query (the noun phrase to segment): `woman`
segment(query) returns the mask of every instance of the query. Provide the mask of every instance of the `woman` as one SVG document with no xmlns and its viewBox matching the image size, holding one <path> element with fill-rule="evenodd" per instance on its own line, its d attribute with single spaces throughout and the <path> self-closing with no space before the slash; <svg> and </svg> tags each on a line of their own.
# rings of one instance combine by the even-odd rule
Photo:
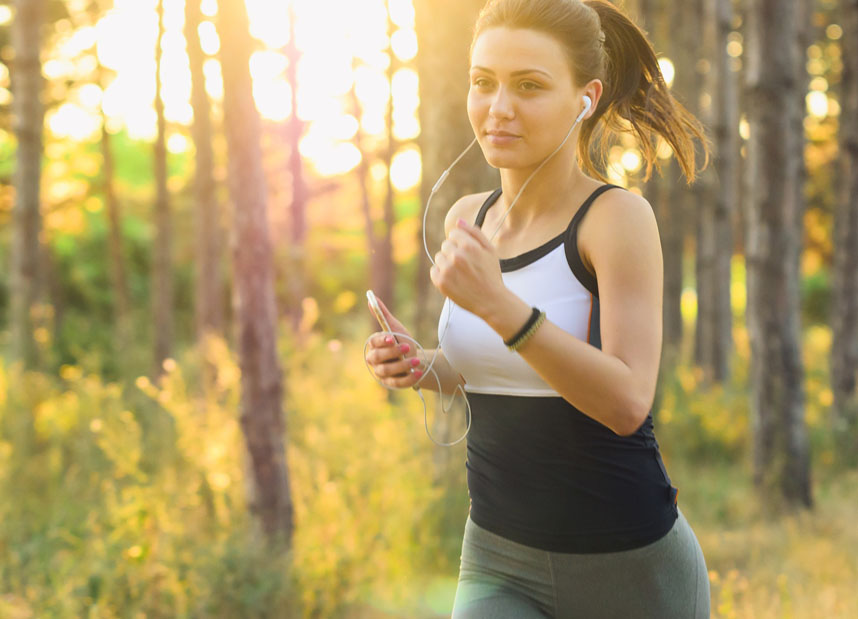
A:
<svg viewBox="0 0 858 619">
<path fill-rule="evenodd" d="M 465 528 L 453 618 L 553 617 L 690 619 L 709 616 L 709 581 L 703 553 L 679 506 L 655 439 L 651 412 L 661 354 L 663 265 L 656 219 L 646 199 L 606 182 L 590 159 L 591 136 L 622 130 L 634 131 L 640 139 L 649 177 L 659 135 L 670 144 L 689 183 L 695 177 L 694 138 L 708 146 L 701 124 L 670 96 L 651 46 L 640 29 L 611 4 L 598 0 L 491 0 L 479 16 L 471 49 L 469 118 L 487 162 L 501 171 L 501 189 L 460 198 L 451 208 L 445 220 L 446 236 L 430 273 L 433 284 L 456 305 L 434 366 L 445 394 L 463 384 L 472 412 L 466 463 L 471 504 Z M 428 358 L 419 358 L 408 343 L 397 346 L 389 336 L 373 334 L 367 360 L 388 387 L 434 387 L 434 381 L 420 381 Z M 592 104 L 568 142 L 547 161 L 584 107 L 587 96 Z M 503 213 L 533 171 L 544 163 L 506 218 Z M 393 331 L 409 333 L 381 304 Z M 439 322 L 439 335 L 449 316 L 446 304 Z"/>
</svg>

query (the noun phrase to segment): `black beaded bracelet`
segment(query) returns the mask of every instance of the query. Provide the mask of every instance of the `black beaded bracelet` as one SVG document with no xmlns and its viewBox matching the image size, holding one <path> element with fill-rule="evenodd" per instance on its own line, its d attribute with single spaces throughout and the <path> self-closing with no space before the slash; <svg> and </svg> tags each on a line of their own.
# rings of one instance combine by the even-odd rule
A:
<svg viewBox="0 0 858 619">
<path fill-rule="evenodd" d="M 509 349 L 513 351 L 517 349 L 522 342 L 522 340 L 529 336 L 531 330 L 537 323 L 544 313 L 537 307 L 533 306 L 531 315 L 520 331 L 508 340 L 505 340 L 504 343 Z"/>
</svg>

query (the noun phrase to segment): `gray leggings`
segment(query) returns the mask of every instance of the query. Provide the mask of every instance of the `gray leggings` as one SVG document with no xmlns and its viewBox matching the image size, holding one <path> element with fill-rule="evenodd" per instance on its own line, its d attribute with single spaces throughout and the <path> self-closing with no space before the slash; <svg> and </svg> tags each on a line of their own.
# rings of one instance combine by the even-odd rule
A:
<svg viewBox="0 0 858 619">
<path fill-rule="evenodd" d="M 459 578 L 451 619 L 524 619 L 554 617 L 560 619 L 707 619 L 710 615 L 710 592 L 708 574 L 702 550 L 693 531 L 680 510 L 678 518 L 669 532 L 661 538 L 645 546 L 626 551 L 588 554 L 550 552 L 520 544 L 479 527 L 468 517 L 465 526 Z"/>
</svg>

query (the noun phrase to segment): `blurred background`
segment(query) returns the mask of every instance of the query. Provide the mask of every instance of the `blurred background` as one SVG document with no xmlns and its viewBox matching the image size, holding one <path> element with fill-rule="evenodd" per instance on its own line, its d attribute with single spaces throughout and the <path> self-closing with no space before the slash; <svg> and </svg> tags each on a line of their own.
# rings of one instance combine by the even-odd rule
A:
<svg viewBox="0 0 858 619">
<path fill-rule="evenodd" d="M 370 287 L 426 348 L 435 347 L 442 297 L 429 281 L 422 226 L 425 199 L 439 175 L 474 137 L 466 116 L 468 48 L 480 0 L 20 0 L 0 2 L 0 521 L 0 617 L 445 617 L 452 607 L 468 501 L 463 444 L 439 448 L 425 435 L 422 403 L 414 391 L 389 392 L 377 384 L 363 363 L 365 338 L 378 329 L 363 296 Z M 665 261 L 664 350 L 653 416 L 666 466 L 708 561 L 713 617 L 858 617 L 858 394 L 858 4 L 853 0 L 629 0 L 617 3 L 648 33 L 674 95 L 704 122 L 713 147 L 713 161 L 693 186 L 685 184 L 666 144 L 659 146 L 660 173 L 647 180 L 639 146 L 629 133 L 611 145 L 605 177 L 646 197 L 657 213 Z M 444 214 L 458 196 L 499 187 L 499 177 L 475 149 L 465 158 L 433 201 L 424 232 L 432 255 L 441 247 Z M 434 394 L 426 393 L 429 427 L 450 441 L 464 430 L 463 402 L 444 415 Z"/>
</svg>

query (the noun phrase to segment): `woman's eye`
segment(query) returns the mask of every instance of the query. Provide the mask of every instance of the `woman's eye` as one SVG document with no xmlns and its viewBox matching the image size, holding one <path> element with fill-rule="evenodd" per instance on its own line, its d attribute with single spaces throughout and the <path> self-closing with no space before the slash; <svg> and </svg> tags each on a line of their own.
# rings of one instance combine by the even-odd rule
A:
<svg viewBox="0 0 858 619">
<path fill-rule="evenodd" d="M 489 81 L 487 79 L 483 78 L 476 78 L 472 81 L 473 85 L 481 88 L 487 87 L 489 85 Z"/>
<path fill-rule="evenodd" d="M 534 90 L 539 88 L 539 84 L 537 84 L 533 82 L 523 82 L 522 81 L 521 86 L 524 90 Z"/>
</svg>

